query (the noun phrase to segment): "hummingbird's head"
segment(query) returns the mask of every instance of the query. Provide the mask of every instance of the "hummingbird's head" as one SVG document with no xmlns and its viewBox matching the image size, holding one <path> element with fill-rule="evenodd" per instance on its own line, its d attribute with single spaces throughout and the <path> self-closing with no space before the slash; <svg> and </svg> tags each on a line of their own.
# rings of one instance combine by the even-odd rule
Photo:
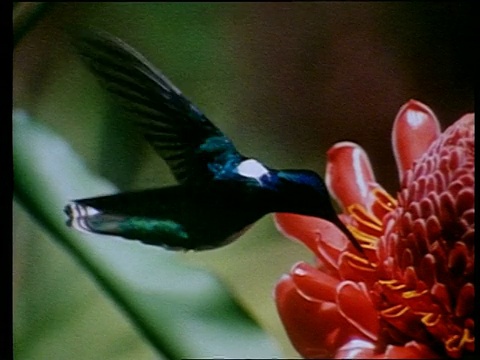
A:
<svg viewBox="0 0 480 360">
<path fill-rule="evenodd" d="M 303 215 L 319 217 L 331 221 L 337 221 L 337 215 L 331 201 L 329 192 L 323 179 L 317 173 L 307 170 L 282 170 L 277 172 L 278 181 L 277 185 L 279 196 L 279 200 L 281 204 L 281 208 L 285 208 L 285 212 L 291 212 Z"/>
</svg>

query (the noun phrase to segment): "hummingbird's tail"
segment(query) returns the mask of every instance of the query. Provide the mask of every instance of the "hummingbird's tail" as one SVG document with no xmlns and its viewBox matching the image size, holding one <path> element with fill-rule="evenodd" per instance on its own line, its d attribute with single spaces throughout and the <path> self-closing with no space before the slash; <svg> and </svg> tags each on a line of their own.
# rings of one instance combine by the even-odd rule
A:
<svg viewBox="0 0 480 360">
<path fill-rule="evenodd" d="M 102 213 L 102 212 L 90 206 L 84 205 L 75 201 L 73 201 L 65 206 L 64 211 L 68 217 L 66 225 L 80 231 L 87 233 L 96 233 L 116 235 L 118 234 L 118 225 L 122 218 L 121 216 L 116 216 Z"/>
<path fill-rule="evenodd" d="M 183 250 L 195 248 L 190 242 L 188 234 L 181 225 L 171 220 L 165 219 L 157 219 L 145 217 L 130 216 L 126 214 L 119 214 L 103 208 L 102 206 L 95 207 L 85 204 L 94 201 L 98 201 L 98 199 L 84 199 L 82 200 L 72 201 L 65 206 L 64 211 L 68 217 L 66 224 L 70 227 L 85 233 L 92 233 L 117 236 L 130 240 L 137 240 L 150 245 L 161 246 L 170 250 Z"/>
</svg>

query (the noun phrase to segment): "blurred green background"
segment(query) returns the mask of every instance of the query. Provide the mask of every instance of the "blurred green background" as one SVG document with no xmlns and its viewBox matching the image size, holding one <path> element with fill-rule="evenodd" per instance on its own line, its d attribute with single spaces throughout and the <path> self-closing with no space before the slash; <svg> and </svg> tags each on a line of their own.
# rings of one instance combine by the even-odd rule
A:
<svg viewBox="0 0 480 360">
<path fill-rule="evenodd" d="M 411 97 L 430 105 L 444 127 L 473 109 L 473 4 L 465 2 L 391 3 L 323 3 L 56 3 L 15 48 L 13 60 L 13 85 L 14 107 L 26 109 L 38 120 L 65 138 L 93 171 L 112 181 L 121 189 L 135 190 L 171 184 L 173 179 L 167 168 L 130 124 L 109 119 L 106 96 L 69 48 L 64 30 L 77 25 L 92 26 L 106 30 L 128 42 L 155 64 L 234 141 L 240 151 L 277 168 L 309 168 L 324 174 L 326 150 L 337 141 L 352 140 L 363 146 L 369 154 L 379 182 L 394 195 L 398 182 L 390 141 L 391 126 L 398 109 Z M 154 351 L 104 292 L 64 250 L 51 240 L 22 207 L 13 203 L 13 223 L 14 344 L 17 359 L 156 359 Z M 286 357 L 298 356 L 289 343 L 277 315 L 272 296 L 274 284 L 298 260 L 312 261 L 312 256 L 301 246 L 278 234 L 269 215 L 260 221 L 238 241 L 226 247 L 208 252 L 179 254 L 186 262 L 212 271 L 222 278 L 262 327 L 278 340 Z M 78 197 L 98 195 L 81 193 Z"/>
</svg>

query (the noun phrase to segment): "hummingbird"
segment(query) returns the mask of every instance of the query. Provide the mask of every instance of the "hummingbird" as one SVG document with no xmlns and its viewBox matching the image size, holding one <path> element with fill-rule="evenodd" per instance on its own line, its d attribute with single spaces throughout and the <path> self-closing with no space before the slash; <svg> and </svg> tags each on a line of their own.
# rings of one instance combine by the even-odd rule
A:
<svg viewBox="0 0 480 360">
<path fill-rule="evenodd" d="M 156 68 L 142 55 L 123 41 L 105 32 L 84 31 L 73 35 L 73 45 L 84 63 L 96 77 L 100 84 L 112 97 L 123 116 L 137 124 L 145 138 L 170 168 L 178 184 L 164 187 L 75 200 L 66 205 L 64 210 L 68 217 L 67 225 L 84 232 L 118 236 L 174 250 L 202 250 L 218 248 L 235 240 L 265 214 L 280 212 L 293 213 L 320 218 L 331 222 L 345 234 L 360 254 L 364 255 L 362 247 L 336 214 L 324 181 L 318 174 L 310 170 L 278 170 L 268 167 L 258 160 L 241 154 L 230 139 L 221 131 Z"/>
</svg>

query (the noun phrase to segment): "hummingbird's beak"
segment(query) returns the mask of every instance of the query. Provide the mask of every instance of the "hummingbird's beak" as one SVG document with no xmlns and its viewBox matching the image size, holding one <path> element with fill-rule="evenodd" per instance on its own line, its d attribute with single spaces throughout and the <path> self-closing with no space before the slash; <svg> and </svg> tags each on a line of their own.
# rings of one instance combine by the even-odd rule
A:
<svg viewBox="0 0 480 360">
<path fill-rule="evenodd" d="M 343 222 L 337 217 L 336 218 L 333 222 L 346 236 L 347 236 L 348 240 L 352 243 L 356 250 L 360 253 L 362 257 L 368 260 L 368 259 L 363 249 L 358 241 Z"/>
</svg>

